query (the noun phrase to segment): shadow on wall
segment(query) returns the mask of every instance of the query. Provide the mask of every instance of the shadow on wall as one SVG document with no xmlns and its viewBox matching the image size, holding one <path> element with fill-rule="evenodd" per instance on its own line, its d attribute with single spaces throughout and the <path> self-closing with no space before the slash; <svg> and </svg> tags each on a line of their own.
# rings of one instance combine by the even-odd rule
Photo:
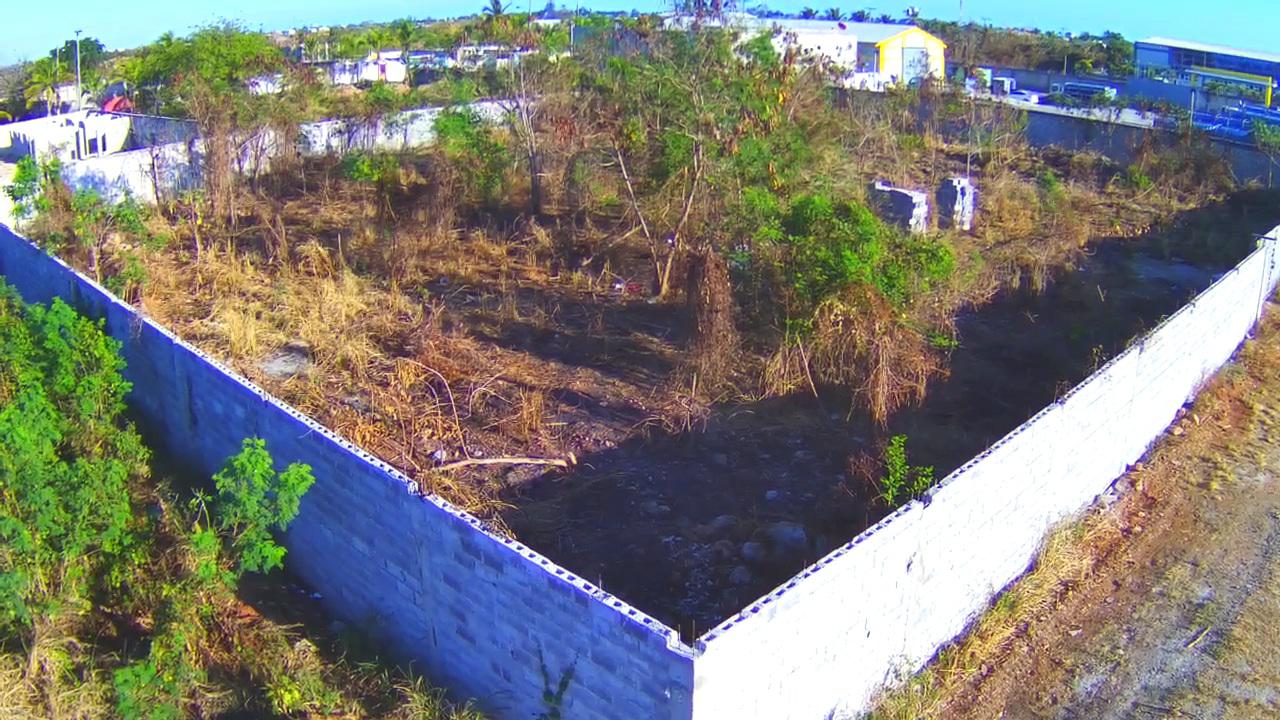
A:
<svg viewBox="0 0 1280 720">
<path fill-rule="evenodd" d="M 885 512 L 867 472 L 878 473 L 883 438 L 906 434 L 911 465 L 932 465 L 939 480 L 986 449 L 1124 349 L 1132 338 L 1157 325 L 1253 249 L 1252 233 L 1266 231 L 1280 221 L 1280 194 L 1257 192 L 1185 214 L 1140 239 L 1106 239 L 1071 270 L 1058 273 L 1042 294 L 1012 290 L 959 319 L 960 345 L 949 356 L 950 377 L 934 383 L 924 404 L 893 416 L 888 432 L 880 432 L 858 414 L 846 421 L 847 401 L 835 388 L 824 388 L 818 401 L 808 392 L 759 402 L 720 404 L 691 429 L 669 429 L 654 422 L 616 447 L 583 457 L 573 473 L 550 472 L 507 491 L 514 508 L 505 518 L 519 537 L 547 556 L 677 629 L 688 641 L 719 623 L 879 520 Z M 549 336 L 536 343 L 518 335 L 498 334 L 490 340 L 568 364 L 593 365 L 590 357 L 565 351 L 563 338 Z M 584 396 L 559 400 L 577 407 L 574 420 L 595 423 L 594 414 L 616 415 L 626 410 Z M 644 418 L 629 417 L 633 427 L 644 426 Z"/>
</svg>

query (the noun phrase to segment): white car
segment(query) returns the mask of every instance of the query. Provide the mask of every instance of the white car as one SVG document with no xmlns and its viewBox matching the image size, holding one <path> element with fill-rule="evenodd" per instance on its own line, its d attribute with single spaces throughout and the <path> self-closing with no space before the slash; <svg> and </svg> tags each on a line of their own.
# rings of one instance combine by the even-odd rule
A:
<svg viewBox="0 0 1280 720">
<path fill-rule="evenodd" d="M 1030 104 L 1040 104 L 1042 97 L 1040 93 L 1024 90 L 1017 90 L 1008 94 L 1008 99 L 1017 102 L 1022 102 Z"/>
</svg>

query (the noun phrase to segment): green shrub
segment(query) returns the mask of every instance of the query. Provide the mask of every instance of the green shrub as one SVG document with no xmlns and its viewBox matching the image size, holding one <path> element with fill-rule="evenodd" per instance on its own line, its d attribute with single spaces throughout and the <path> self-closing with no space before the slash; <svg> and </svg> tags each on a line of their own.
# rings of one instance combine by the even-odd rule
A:
<svg viewBox="0 0 1280 720">
<path fill-rule="evenodd" d="M 1045 169 L 1038 178 L 1038 186 L 1042 204 L 1046 209 L 1053 210 L 1060 208 L 1066 198 L 1066 190 L 1062 182 L 1054 171 L 1050 169 Z"/>
<path fill-rule="evenodd" d="M 462 107 L 445 109 L 434 119 L 433 128 L 439 149 L 450 160 L 463 170 L 462 176 L 467 179 L 468 189 L 482 201 L 491 203 L 497 200 L 504 183 L 506 169 L 510 163 L 509 154 L 506 147 L 498 139 L 492 127 L 473 109 Z"/>
<path fill-rule="evenodd" d="M 45 619 L 88 608 L 91 596 L 118 590 L 139 562 L 141 521 L 137 520 L 129 487 L 148 475 L 148 453 L 137 434 L 119 418 L 130 386 L 122 377 L 118 343 L 58 299 L 50 307 L 24 306 L 12 289 L 0 283 L 0 490 L 0 636 L 22 636 Z"/>
<path fill-rule="evenodd" d="M 909 464 L 906 447 L 907 439 L 906 435 L 897 435 L 892 437 L 884 452 L 885 473 L 880 482 L 881 490 L 879 497 L 888 507 L 896 507 L 912 499 L 919 498 L 934 484 L 934 468 L 930 466 L 913 466 Z"/>
<path fill-rule="evenodd" d="M 1144 191 L 1151 189 L 1155 184 L 1152 178 L 1136 163 L 1127 167 L 1124 173 L 1124 181 L 1128 186 L 1137 190 Z"/>
<path fill-rule="evenodd" d="M 813 308 L 826 298 L 853 285 L 866 284 L 875 287 L 894 304 L 904 306 L 919 292 L 932 288 L 950 276 L 955 268 L 954 254 L 948 245 L 933 238 L 906 235 L 888 226 L 861 204 L 833 200 L 826 195 L 807 195 L 796 199 L 781 223 L 781 241 L 789 247 L 788 279 L 803 308 Z"/>
<path fill-rule="evenodd" d="M 285 549 L 274 541 L 271 534 L 272 529 L 284 531 L 297 515 L 301 498 L 315 482 L 309 465 L 294 463 L 278 474 L 274 468 L 272 459 L 263 439 L 251 438 L 243 441 L 241 452 L 229 459 L 223 469 L 213 476 L 216 492 L 213 500 L 213 525 L 228 542 L 238 563 L 237 574 L 245 572 L 264 573 L 283 567 Z M 196 499 L 196 510 L 206 512 L 210 498 L 202 496 Z"/>
</svg>

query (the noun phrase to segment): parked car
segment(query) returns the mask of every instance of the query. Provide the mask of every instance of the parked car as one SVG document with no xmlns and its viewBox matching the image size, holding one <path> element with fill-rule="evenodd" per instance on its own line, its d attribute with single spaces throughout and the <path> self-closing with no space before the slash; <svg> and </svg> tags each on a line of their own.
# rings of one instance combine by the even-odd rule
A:
<svg viewBox="0 0 1280 720">
<path fill-rule="evenodd" d="M 1011 100 L 1031 104 L 1040 104 L 1042 97 L 1041 93 L 1025 90 L 1016 90 L 1009 93 L 1007 97 Z"/>
</svg>

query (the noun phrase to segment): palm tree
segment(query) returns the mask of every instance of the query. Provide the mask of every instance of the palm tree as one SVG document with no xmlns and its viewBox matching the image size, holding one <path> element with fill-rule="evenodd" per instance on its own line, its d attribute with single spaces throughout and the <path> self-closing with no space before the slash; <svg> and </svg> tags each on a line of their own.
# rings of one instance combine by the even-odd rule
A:
<svg viewBox="0 0 1280 720">
<path fill-rule="evenodd" d="M 46 57 L 31 63 L 25 85 L 24 94 L 28 108 L 36 106 L 39 102 L 44 101 L 46 105 L 46 114 L 52 115 L 54 103 L 57 99 L 57 87 L 70 80 L 70 72 L 62 62 L 54 58 Z"/>
<path fill-rule="evenodd" d="M 824 19 L 830 21 L 839 21 L 843 20 L 843 14 L 841 10 L 833 7 L 826 10 L 824 15 Z"/>
<path fill-rule="evenodd" d="M 504 15 L 509 5 L 501 2 L 501 0 L 489 0 L 489 4 L 483 8 L 483 14 L 495 17 Z"/>
<path fill-rule="evenodd" d="M 806 7 L 801 10 L 800 16 L 804 19 L 815 19 L 817 16 L 817 11 L 810 7 Z"/>
<path fill-rule="evenodd" d="M 850 14 L 850 19 L 855 22 L 862 23 L 868 22 L 871 18 L 870 12 L 866 10 L 858 10 Z"/>
<path fill-rule="evenodd" d="M 409 64 L 409 55 L 411 46 L 419 40 L 420 32 L 417 22 L 410 18 L 403 18 L 392 23 L 390 29 L 395 35 L 402 53 L 401 58 L 405 65 L 408 85 L 413 88 L 413 71 Z"/>
</svg>

